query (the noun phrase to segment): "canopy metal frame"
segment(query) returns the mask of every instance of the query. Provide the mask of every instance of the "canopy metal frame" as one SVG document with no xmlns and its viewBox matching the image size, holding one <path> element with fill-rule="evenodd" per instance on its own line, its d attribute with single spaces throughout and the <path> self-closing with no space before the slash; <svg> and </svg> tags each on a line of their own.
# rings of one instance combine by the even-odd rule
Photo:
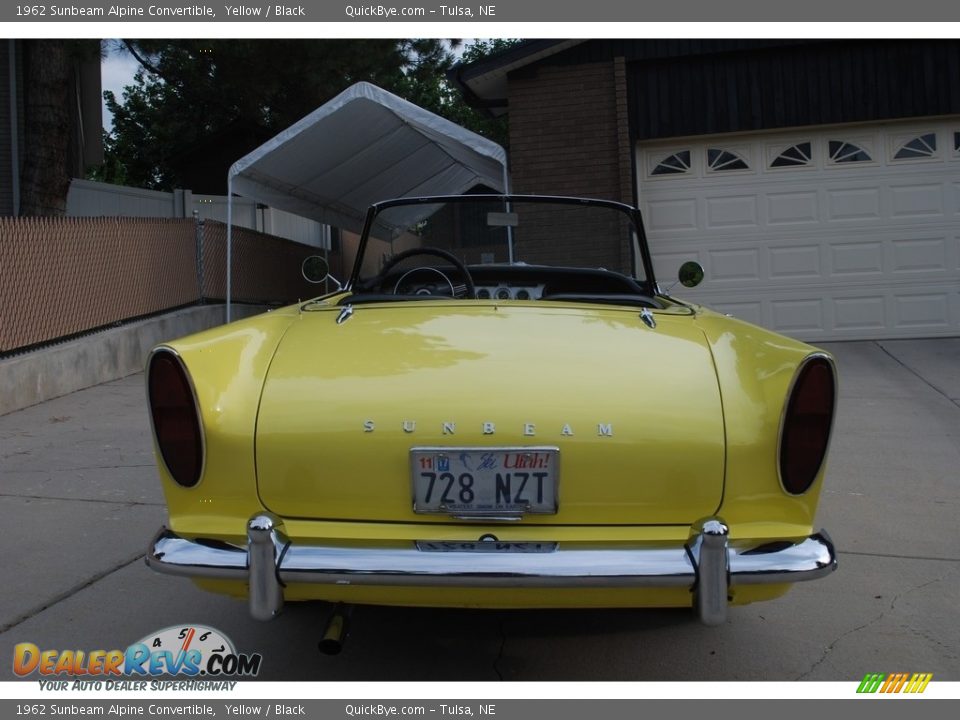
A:
<svg viewBox="0 0 960 720">
<path fill-rule="evenodd" d="M 233 196 L 246 196 L 266 205 L 344 229 L 360 232 L 368 206 L 386 199 L 464 193 L 480 185 L 501 193 L 510 193 L 508 161 L 502 146 L 371 84 L 360 81 L 231 165 L 228 176 L 226 279 L 226 320 L 232 320 Z"/>
</svg>

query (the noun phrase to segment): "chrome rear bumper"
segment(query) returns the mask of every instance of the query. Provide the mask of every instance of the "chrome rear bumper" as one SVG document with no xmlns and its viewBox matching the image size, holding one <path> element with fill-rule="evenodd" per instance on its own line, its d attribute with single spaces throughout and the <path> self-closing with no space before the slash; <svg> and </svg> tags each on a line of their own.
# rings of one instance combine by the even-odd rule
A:
<svg viewBox="0 0 960 720">
<path fill-rule="evenodd" d="M 729 540 L 727 525 L 714 517 L 693 525 L 688 543 L 561 543 L 551 552 L 524 553 L 424 552 L 412 542 L 345 542 L 295 545 L 284 535 L 282 522 L 266 513 L 256 515 L 248 522 L 246 547 L 205 539 L 185 539 L 163 527 L 153 539 L 146 557 L 147 565 L 158 572 L 189 577 L 248 581 L 250 612 L 255 619 L 267 620 L 281 612 L 284 586 L 293 583 L 353 585 L 517 587 L 690 587 L 699 619 L 711 626 L 725 621 L 730 585 L 790 583 L 821 578 L 837 568 L 835 548 L 825 531 L 798 540 Z"/>
</svg>

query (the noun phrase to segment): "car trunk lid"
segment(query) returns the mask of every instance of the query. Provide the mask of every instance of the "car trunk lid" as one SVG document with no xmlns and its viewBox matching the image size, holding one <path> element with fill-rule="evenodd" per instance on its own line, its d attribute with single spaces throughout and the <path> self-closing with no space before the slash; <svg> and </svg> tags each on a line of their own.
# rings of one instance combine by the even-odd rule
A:
<svg viewBox="0 0 960 720">
<path fill-rule="evenodd" d="M 423 514 L 414 511 L 411 451 L 416 448 L 503 449 L 557 448 L 547 461 L 556 464 L 557 513 L 524 515 L 523 523 L 564 524 L 687 524 L 715 512 L 721 501 L 724 473 L 724 432 L 720 395 L 710 352 L 690 317 L 656 312 L 656 328 L 647 327 L 637 310 L 560 304 L 548 306 L 423 302 L 359 306 L 347 321 L 335 323 L 339 309 L 303 314 L 286 334 L 273 360 L 261 399 L 256 438 L 258 489 L 264 505 L 281 516 L 318 519 L 409 522 L 451 522 L 449 513 Z"/>
</svg>

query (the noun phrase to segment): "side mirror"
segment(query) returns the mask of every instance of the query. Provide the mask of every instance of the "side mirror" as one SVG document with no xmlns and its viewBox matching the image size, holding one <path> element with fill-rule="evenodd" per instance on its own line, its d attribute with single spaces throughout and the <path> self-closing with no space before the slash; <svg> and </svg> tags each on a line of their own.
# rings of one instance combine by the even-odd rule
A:
<svg viewBox="0 0 960 720">
<path fill-rule="evenodd" d="M 311 255 L 304 259 L 301 266 L 301 271 L 304 278 L 310 283 L 317 284 L 324 282 L 329 275 L 329 266 L 325 258 L 319 255 Z"/>
<path fill-rule="evenodd" d="M 697 261 L 687 261 L 679 267 L 678 278 L 679 282 L 685 287 L 692 288 L 700 284 L 704 278 L 704 269 Z"/>
</svg>

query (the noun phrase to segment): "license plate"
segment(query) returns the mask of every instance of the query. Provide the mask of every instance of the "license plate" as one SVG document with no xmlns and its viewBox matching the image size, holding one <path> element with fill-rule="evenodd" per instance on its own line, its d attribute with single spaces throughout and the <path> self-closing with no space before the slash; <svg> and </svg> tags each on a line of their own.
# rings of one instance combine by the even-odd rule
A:
<svg viewBox="0 0 960 720">
<path fill-rule="evenodd" d="M 491 541 L 416 541 L 416 548 L 423 552 L 455 552 L 478 553 L 547 553 L 556 551 L 557 542 L 513 542 Z"/>
<path fill-rule="evenodd" d="M 559 449 L 554 447 L 486 448 L 451 448 L 422 447 L 411 449 L 411 467 L 414 496 L 414 511 L 418 513 L 437 513 L 479 517 L 499 515 L 516 516 L 524 513 L 553 514 L 557 513 L 557 486 L 559 471 Z"/>
</svg>

